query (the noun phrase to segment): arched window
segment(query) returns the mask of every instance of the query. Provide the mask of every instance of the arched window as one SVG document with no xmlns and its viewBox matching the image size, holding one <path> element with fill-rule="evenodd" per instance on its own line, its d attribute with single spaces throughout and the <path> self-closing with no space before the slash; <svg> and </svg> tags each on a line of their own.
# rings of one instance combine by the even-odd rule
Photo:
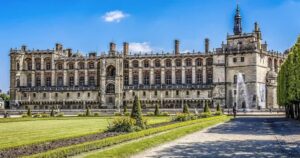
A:
<svg viewBox="0 0 300 158">
<path fill-rule="evenodd" d="M 21 64 L 17 63 L 17 70 L 20 70 L 20 65 Z"/>
<path fill-rule="evenodd" d="M 26 59 L 27 69 L 28 70 L 32 70 L 32 63 L 31 59 Z"/>
<path fill-rule="evenodd" d="M 161 84 L 161 74 L 160 70 L 156 70 L 158 71 L 155 71 L 155 84 Z"/>
<path fill-rule="evenodd" d="M 36 76 L 35 81 L 36 81 L 35 85 L 36 83 L 36 86 L 41 86 L 41 80 L 40 76 Z"/>
<path fill-rule="evenodd" d="M 41 70 L 41 59 L 40 58 L 36 58 L 35 61 L 35 69 L 37 70 Z"/>
<path fill-rule="evenodd" d="M 149 67 L 149 61 L 148 60 L 144 60 L 144 67 L 147 68 Z"/>
<path fill-rule="evenodd" d="M 268 66 L 271 70 L 272 68 L 272 59 L 270 57 L 268 60 Z"/>
<path fill-rule="evenodd" d="M 114 84 L 108 84 L 106 88 L 106 92 L 107 94 L 111 94 L 115 93 L 115 88 Z"/>
<path fill-rule="evenodd" d="M 124 68 L 129 68 L 129 64 L 128 60 L 125 60 L 124 63 Z"/>
<path fill-rule="evenodd" d="M 171 67 L 172 66 L 172 62 L 171 59 L 166 59 L 165 64 L 166 67 Z"/>
<path fill-rule="evenodd" d="M 107 67 L 107 69 L 106 74 L 108 78 L 114 78 L 116 74 L 116 70 L 114 66 L 111 65 Z"/>
<path fill-rule="evenodd" d="M 207 58 L 206 61 L 206 65 L 209 66 L 213 65 L 213 58 Z"/>
<path fill-rule="evenodd" d="M 161 60 L 157 59 L 155 61 L 155 67 L 160 67 L 161 66 L 160 61 Z"/>
<path fill-rule="evenodd" d="M 135 61 L 132 61 L 132 64 L 134 68 L 140 67 L 139 66 L 139 64 L 137 60 L 133 60 Z"/>
<path fill-rule="evenodd" d="M 165 83 L 168 84 L 172 84 L 172 76 L 171 71 L 167 70 L 169 71 L 166 71 L 165 78 L 166 76 L 165 80 Z"/>
<path fill-rule="evenodd" d="M 51 76 L 47 76 L 46 79 L 46 86 L 49 87 L 51 86 Z"/>
<path fill-rule="evenodd" d="M 186 70 L 186 75 L 185 73 L 186 79 L 186 84 L 192 84 L 192 71 L 190 70 Z"/>
<path fill-rule="evenodd" d="M 44 59 L 45 61 L 45 66 L 46 64 L 45 69 L 47 70 L 51 70 L 51 59 L 49 58 Z"/>
<path fill-rule="evenodd" d="M 202 84 L 203 82 L 202 69 L 201 71 L 200 69 L 196 71 L 196 83 L 198 84 Z"/>
<path fill-rule="evenodd" d="M 70 63 L 68 64 L 69 68 L 70 69 L 74 69 L 74 63 Z"/>
<path fill-rule="evenodd" d="M 176 66 L 181 66 L 181 59 L 177 59 L 175 60 Z"/>
<path fill-rule="evenodd" d="M 278 63 L 277 59 L 274 59 L 274 68 L 277 73 L 278 70 Z"/>
<path fill-rule="evenodd" d="M 64 69 L 63 68 L 63 67 L 62 63 L 58 63 L 57 65 L 57 69 L 60 70 Z"/>
<path fill-rule="evenodd" d="M 84 62 L 80 62 L 79 65 L 78 63 L 79 69 L 84 69 L 85 67 Z"/>
<path fill-rule="evenodd" d="M 185 65 L 188 66 L 192 66 L 192 60 L 189 58 L 188 57 L 185 61 Z"/>
<path fill-rule="evenodd" d="M 150 72 L 149 71 L 144 71 L 143 74 L 144 81 L 143 79 L 144 83 L 143 81 L 144 85 L 149 85 L 150 83 Z"/>
<path fill-rule="evenodd" d="M 196 66 L 202 66 L 203 64 L 203 60 L 201 58 L 197 58 L 196 61 Z"/>
<path fill-rule="evenodd" d="M 94 69 L 95 67 L 95 63 L 93 62 L 89 62 L 89 69 Z"/>
<path fill-rule="evenodd" d="M 137 71 L 134 71 L 133 74 L 133 83 L 134 85 L 138 85 L 139 83 L 139 75 Z"/>
<path fill-rule="evenodd" d="M 175 74 L 176 80 L 176 84 L 182 84 L 182 75 L 181 70 L 176 70 Z"/>
<path fill-rule="evenodd" d="M 61 76 L 57 77 L 57 86 L 63 86 L 63 78 L 64 77 Z"/>
<path fill-rule="evenodd" d="M 79 79 L 79 84 L 80 86 L 84 86 L 85 84 L 85 77 L 84 76 L 80 76 Z"/>
</svg>

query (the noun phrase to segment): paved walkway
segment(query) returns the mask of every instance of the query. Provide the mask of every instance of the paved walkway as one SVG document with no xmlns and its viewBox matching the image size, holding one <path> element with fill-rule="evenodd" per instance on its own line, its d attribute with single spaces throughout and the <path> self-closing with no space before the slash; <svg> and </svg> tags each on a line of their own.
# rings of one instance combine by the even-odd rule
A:
<svg viewBox="0 0 300 158">
<path fill-rule="evenodd" d="M 240 117 L 230 122 L 185 136 L 172 142 L 150 149 L 132 157 L 135 158 L 139 158 L 143 157 L 152 158 L 187 157 L 210 157 L 214 158 L 219 157 L 238 157 L 242 158 L 263 157 L 300 157 L 300 121 L 287 120 L 281 117 L 251 117 Z"/>
</svg>

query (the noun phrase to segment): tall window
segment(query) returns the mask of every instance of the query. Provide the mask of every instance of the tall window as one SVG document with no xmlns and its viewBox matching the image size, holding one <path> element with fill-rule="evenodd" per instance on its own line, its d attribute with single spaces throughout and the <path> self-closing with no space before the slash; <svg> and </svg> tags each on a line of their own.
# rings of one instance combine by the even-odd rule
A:
<svg viewBox="0 0 300 158">
<path fill-rule="evenodd" d="M 171 67 L 172 65 L 172 61 L 170 59 L 166 59 L 165 66 L 167 67 Z"/>
<path fill-rule="evenodd" d="M 51 86 L 51 78 L 52 77 L 48 76 L 46 78 L 46 86 L 49 86 L 47 87 Z"/>
<path fill-rule="evenodd" d="M 213 82 L 213 72 L 212 68 L 207 68 L 207 84 L 212 84 Z"/>
<path fill-rule="evenodd" d="M 144 60 L 144 67 L 147 68 L 149 67 L 149 61 L 148 60 Z"/>
<path fill-rule="evenodd" d="M 69 78 L 69 86 L 74 86 L 74 78 L 75 77 L 71 76 Z"/>
<path fill-rule="evenodd" d="M 84 86 L 85 84 L 85 77 L 84 76 L 80 76 L 79 79 L 79 84 L 80 86 Z"/>
<path fill-rule="evenodd" d="M 41 70 L 41 64 L 42 63 L 38 62 L 34 65 L 36 66 L 36 70 Z"/>
<path fill-rule="evenodd" d="M 237 83 L 237 75 L 234 75 L 234 79 L 233 77 L 234 83 Z"/>
<path fill-rule="evenodd" d="M 129 78 L 128 74 L 124 74 L 124 85 L 127 86 L 129 85 Z"/>
<path fill-rule="evenodd" d="M 95 77 L 93 76 L 89 76 L 89 86 L 94 86 L 95 84 Z"/>
<path fill-rule="evenodd" d="M 108 78 L 114 78 L 116 74 L 116 70 L 114 66 L 111 65 L 107 67 L 106 74 Z"/>
<path fill-rule="evenodd" d="M 172 76 L 171 71 L 166 71 L 166 77 L 165 75 L 166 79 L 165 77 L 165 83 L 168 84 L 172 84 Z"/>
<path fill-rule="evenodd" d="M 133 83 L 134 85 L 138 85 L 139 83 L 139 76 L 137 71 L 133 72 Z"/>
<path fill-rule="evenodd" d="M 17 63 L 17 70 L 20 70 L 20 65 L 21 64 Z"/>
<path fill-rule="evenodd" d="M 150 76 L 149 71 L 146 71 L 143 73 L 144 77 L 143 75 L 144 79 L 144 83 L 145 85 L 149 85 L 150 80 L 149 82 L 150 78 Z"/>
<path fill-rule="evenodd" d="M 74 69 L 74 64 L 73 63 L 69 63 L 69 69 Z"/>
<path fill-rule="evenodd" d="M 115 88 L 114 84 L 108 84 L 106 88 L 106 93 L 110 94 L 115 93 Z"/>
<path fill-rule="evenodd" d="M 57 79 L 57 86 L 63 86 L 63 77 L 61 76 L 60 75 Z"/>
<path fill-rule="evenodd" d="M 161 84 L 161 73 L 158 69 L 156 72 L 155 70 L 155 84 Z"/>
<path fill-rule="evenodd" d="M 186 75 L 185 73 L 186 77 L 186 84 L 192 84 L 192 71 L 190 70 L 186 70 Z"/>
<path fill-rule="evenodd" d="M 27 78 L 27 86 L 30 87 L 32 86 L 32 82 L 31 75 L 28 75 Z"/>
<path fill-rule="evenodd" d="M 270 57 L 268 60 L 268 67 L 271 68 L 272 68 L 272 59 Z"/>
<path fill-rule="evenodd" d="M 176 75 L 176 84 L 182 84 L 182 75 L 181 70 L 176 70 L 175 77 Z"/>
<path fill-rule="evenodd" d="M 27 70 L 32 70 L 32 64 L 31 60 L 28 60 L 27 63 Z"/>
<path fill-rule="evenodd" d="M 51 68 L 51 62 L 46 62 L 46 70 L 50 70 Z"/>
<path fill-rule="evenodd" d="M 63 68 L 63 67 L 62 63 L 58 63 L 57 67 L 59 69 L 57 70 L 62 70 Z"/>
<path fill-rule="evenodd" d="M 36 79 L 36 86 L 41 86 L 41 80 L 40 76 L 37 76 Z"/>
<path fill-rule="evenodd" d="M 203 63 L 201 58 L 200 58 L 196 59 L 195 63 L 196 61 L 196 66 L 202 66 L 203 64 L 201 63 Z"/>
<path fill-rule="evenodd" d="M 124 63 L 124 68 L 129 68 L 129 64 L 128 60 L 125 60 Z"/>
<path fill-rule="evenodd" d="M 213 59 L 211 58 L 207 58 L 206 61 L 206 65 L 209 66 L 213 65 Z"/>
<path fill-rule="evenodd" d="M 20 80 L 18 78 L 16 81 L 16 87 L 20 87 Z"/>
<path fill-rule="evenodd" d="M 84 69 L 85 65 L 84 67 L 84 62 L 81 62 L 77 65 L 79 65 L 79 69 Z"/>
<path fill-rule="evenodd" d="M 157 59 L 156 61 L 155 59 L 155 67 L 160 67 L 161 66 L 160 62 L 161 61 Z"/>
<path fill-rule="evenodd" d="M 176 66 L 181 66 L 181 59 L 177 59 L 175 60 Z"/>
<path fill-rule="evenodd" d="M 89 62 L 89 67 L 90 69 L 94 69 L 95 67 L 95 66 L 94 62 Z"/>
<path fill-rule="evenodd" d="M 137 60 L 134 60 L 132 63 L 133 67 L 137 68 L 138 66 L 139 68 L 139 64 Z"/>
<path fill-rule="evenodd" d="M 186 67 L 187 66 L 192 66 L 192 60 L 189 58 L 185 60 Z"/>
<path fill-rule="evenodd" d="M 202 70 L 197 70 L 196 73 L 196 80 L 197 84 L 202 84 L 203 83 Z"/>
</svg>

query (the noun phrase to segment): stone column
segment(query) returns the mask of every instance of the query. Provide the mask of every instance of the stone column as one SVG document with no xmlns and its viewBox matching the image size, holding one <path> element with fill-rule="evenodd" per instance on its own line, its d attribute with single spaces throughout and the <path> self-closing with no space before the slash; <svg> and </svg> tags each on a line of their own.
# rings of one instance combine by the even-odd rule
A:
<svg viewBox="0 0 300 158">
<path fill-rule="evenodd" d="M 152 85 L 156 82 L 153 81 L 155 80 L 154 77 L 154 69 L 152 67 L 150 70 L 150 85 Z"/>
<path fill-rule="evenodd" d="M 132 85 L 133 84 L 132 75 L 132 69 L 130 67 L 128 76 L 129 78 L 129 85 Z"/>
<path fill-rule="evenodd" d="M 192 69 L 192 82 L 194 85 L 195 81 L 195 75 L 196 77 L 195 73 L 196 75 L 195 66 L 193 66 Z"/>
<path fill-rule="evenodd" d="M 206 67 L 204 66 L 202 71 L 203 75 L 202 77 L 204 85 L 206 82 Z"/>
<path fill-rule="evenodd" d="M 140 68 L 138 69 L 139 77 L 139 84 L 143 84 L 143 80 L 142 69 Z"/>
<path fill-rule="evenodd" d="M 163 68 L 161 68 L 161 84 L 165 84 L 165 69 Z"/>
<path fill-rule="evenodd" d="M 176 78 L 175 71 L 176 73 L 175 67 L 172 66 L 172 72 L 171 70 L 172 76 L 172 84 L 176 84 Z"/>
<path fill-rule="evenodd" d="M 182 84 L 185 84 L 186 83 L 185 78 L 186 77 L 185 74 L 185 69 L 186 68 L 182 67 Z"/>
</svg>

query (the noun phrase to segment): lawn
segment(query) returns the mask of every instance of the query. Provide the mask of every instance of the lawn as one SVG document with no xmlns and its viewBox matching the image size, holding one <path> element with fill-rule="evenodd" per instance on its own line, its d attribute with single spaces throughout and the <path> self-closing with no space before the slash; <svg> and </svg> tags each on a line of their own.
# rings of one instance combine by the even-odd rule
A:
<svg viewBox="0 0 300 158">
<path fill-rule="evenodd" d="M 0 123 L 0 149 L 17 146 L 35 143 L 53 140 L 90 134 L 100 132 L 106 129 L 109 123 L 114 117 L 95 117 L 89 118 L 81 117 L 83 118 L 75 117 L 76 118 L 69 117 L 71 118 L 64 117 L 64 119 L 43 119 L 39 120 L 37 119 L 22 121 L 18 120 L 18 122 L 14 122 Z M 149 124 L 153 124 L 165 122 L 169 121 L 171 119 L 168 117 L 145 117 L 149 119 L 148 120 Z"/>
</svg>

